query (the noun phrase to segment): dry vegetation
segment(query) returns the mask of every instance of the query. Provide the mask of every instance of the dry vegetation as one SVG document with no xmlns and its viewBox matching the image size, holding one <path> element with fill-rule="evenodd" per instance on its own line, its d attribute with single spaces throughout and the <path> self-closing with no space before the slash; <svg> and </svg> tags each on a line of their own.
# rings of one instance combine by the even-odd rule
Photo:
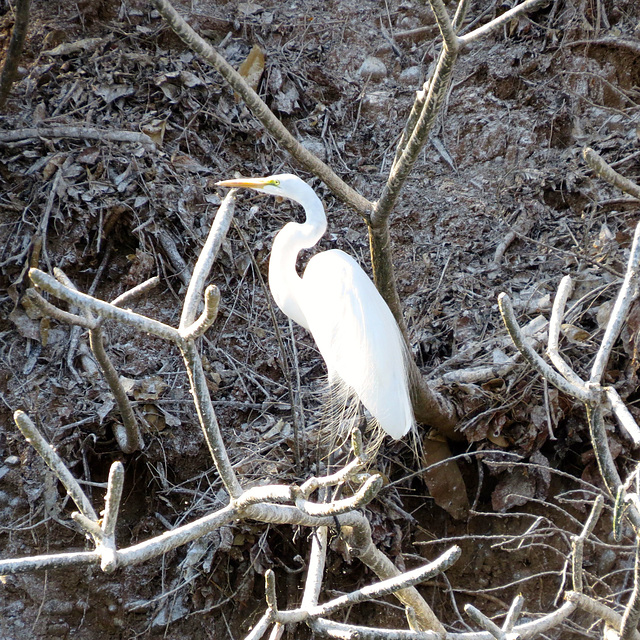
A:
<svg viewBox="0 0 640 640">
<path fill-rule="evenodd" d="M 509 362 L 515 353 L 498 313 L 497 294 L 508 291 L 521 325 L 548 315 L 561 277 L 570 273 L 576 282 L 563 328 L 563 354 L 586 377 L 626 264 L 639 204 L 595 176 L 582 159 L 582 148 L 590 145 L 627 177 L 638 180 L 640 164 L 640 10 L 635 1 L 557 1 L 480 42 L 458 61 L 450 94 L 394 214 L 392 234 L 398 283 L 414 354 L 422 372 L 456 403 L 461 419 L 455 444 L 472 506 L 468 520 L 455 522 L 429 499 L 421 472 L 424 466 L 406 443 L 387 444 L 376 463 L 391 482 L 367 509 L 376 544 L 401 567 L 421 564 L 457 541 L 464 553 L 456 566 L 420 590 L 448 626 L 464 631 L 463 603 L 471 602 L 488 614 L 505 614 L 514 595 L 525 594 L 527 612 L 552 611 L 565 582 L 572 535 L 580 532 L 595 494 L 602 489 L 582 404 L 546 384 L 527 366 Z M 222 507 L 225 497 L 196 420 L 180 353 L 158 340 L 115 324 L 104 326 L 108 348 L 142 425 L 145 450 L 124 456 L 113 437 L 120 416 L 105 382 L 94 367 L 83 332 L 33 316 L 20 303 L 35 256 L 44 272 L 60 266 L 79 288 L 108 301 L 157 273 L 162 284 L 137 303 L 136 311 L 176 326 L 186 285 L 220 199 L 213 182 L 234 175 L 266 175 L 289 169 L 310 179 L 329 211 L 329 231 L 320 248 L 341 247 L 369 265 L 365 225 L 320 183 L 298 169 L 211 68 L 186 49 L 148 4 L 72 3 L 35 2 L 20 73 L 0 123 L 0 276 L 2 284 L 0 335 L 0 545 L 3 558 L 84 548 L 84 536 L 68 516 L 73 509 L 47 467 L 16 430 L 11 415 L 18 408 L 30 414 L 78 479 L 104 484 L 112 461 L 123 460 L 127 476 L 117 541 L 124 548 Z M 237 68 L 257 43 L 267 60 L 258 92 L 297 137 L 365 197 L 375 198 L 383 184 L 414 94 L 440 49 L 438 30 L 428 9 L 418 2 L 275 2 L 184 5 L 179 10 Z M 0 636 L 10 638 L 242 637 L 264 610 L 264 571 L 272 567 L 278 576 L 281 608 L 295 605 L 308 548 L 307 531 L 240 521 L 154 561 L 106 576 L 96 568 L 9 576 L 0 587 Z M 211 275 L 223 294 L 220 314 L 200 346 L 208 383 L 232 463 L 245 482 L 306 479 L 309 467 L 295 468 L 290 385 L 304 410 L 306 461 L 311 460 L 322 409 L 323 365 L 308 334 L 271 313 L 269 294 L 263 283 L 272 237 L 297 210 L 247 195 L 237 205 L 235 222 Z M 613 607 L 625 603 L 632 586 L 633 550 L 627 537 L 620 544 L 611 538 L 611 503 L 585 550 L 586 592 Z M 633 306 L 606 373 L 636 418 L 638 305 Z M 374 580 L 335 537 L 327 569 L 328 594 L 351 590 Z M 349 621 L 403 628 L 403 611 L 390 604 L 354 608 Z M 609 445 L 623 477 L 637 453 L 610 418 Z M 600 637 L 592 616 L 580 613 L 555 634 L 560 637 Z M 488 21 L 496 12 L 472 1 L 469 20 Z M 381 76 L 360 71 L 368 55 L 385 63 Z M 12 16 L 7 12 L 0 27 L 0 46 L 6 47 Z M 104 489 L 90 483 L 84 487 L 99 506 Z M 278 333 L 289 357 L 288 371 L 282 364 Z M 17 132 L 47 126 L 46 136 Z"/>
</svg>

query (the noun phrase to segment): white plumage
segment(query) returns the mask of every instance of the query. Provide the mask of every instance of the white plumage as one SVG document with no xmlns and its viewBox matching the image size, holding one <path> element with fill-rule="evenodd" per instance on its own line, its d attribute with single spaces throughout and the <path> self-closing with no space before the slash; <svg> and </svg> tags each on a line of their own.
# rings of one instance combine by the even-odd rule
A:
<svg viewBox="0 0 640 640">
<path fill-rule="evenodd" d="M 343 383 L 353 391 L 382 429 L 397 440 L 409 431 L 415 422 L 409 394 L 405 343 L 392 313 L 368 276 L 351 256 L 337 249 L 321 252 L 310 259 L 301 279 L 297 272 L 296 263 L 299 251 L 314 246 L 325 232 L 327 223 L 323 205 L 311 187 L 295 175 L 283 174 L 263 178 L 227 180 L 217 184 L 228 187 L 245 187 L 291 199 L 303 206 L 307 220 L 301 224 L 290 221 L 274 238 L 269 267 L 269 285 L 277 305 L 290 318 L 311 332 L 327 366 L 330 384 Z"/>
</svg>

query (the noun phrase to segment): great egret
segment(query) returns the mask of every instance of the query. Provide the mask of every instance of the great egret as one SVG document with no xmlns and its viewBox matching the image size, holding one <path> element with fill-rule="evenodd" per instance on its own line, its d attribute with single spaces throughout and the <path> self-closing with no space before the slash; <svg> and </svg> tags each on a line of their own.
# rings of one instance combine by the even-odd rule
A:
<svg viewBox="0 0 640 640">
<path fill-rule="evenodd" d="M 399 439 L 411 429 L 414 419 L 408 386 L 407 351 L 403 337 L 389 308 L 372 282 L 355 260 L 343 251 L 335 249 L 322 252 L 312 257 L 301 278 L 296 271 L 296 261 L 300 251 L 314 246 L 326 231 L 327 221 L 323 205 L 311 187 L 295 175 L 283 174 L 260 178 L 242 178 L 218 182 L 218 186 L 246 188 L 290 199 L 303 206 L 307 218 L 303 224 L 290 222 L 275 236 L 269 266 L 269 286 L 278 307 L 290 318 L 311 332 L 327 366 L 330 384 L 343 384 L 353 391 L 381 428 L 393 438 Z"/>
</svg>

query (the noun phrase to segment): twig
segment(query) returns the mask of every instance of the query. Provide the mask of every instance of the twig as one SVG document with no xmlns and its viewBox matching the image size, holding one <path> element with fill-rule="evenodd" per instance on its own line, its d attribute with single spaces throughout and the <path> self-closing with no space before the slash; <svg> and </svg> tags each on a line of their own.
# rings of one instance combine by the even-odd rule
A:
<svg viewBox="0 0 640 640">
<path fill-rule="evenodd" d="M 160 280 L 159 276 L 154 276 L 116 297 L 111 303 L 115 306 L 123 308 L 133 303 L 138 298 L 145 295 L 159 284 Z"/>
<path fill-rule="evenodd" d="M 496 29 L 519 16 L 534 10 L 539 7 L 549 2 L 549 0 L 526 0 L 526 1 L 504 13 L 490 22 L 459 38 L 461 44 L 466 45 Z"/>
<path fill-rule="evenodd" d="M 498 303 L 504 322 L 515 345 L 529 363 L 535 369 L 545 378 L 560 390 L 571 396 L 576 398 L 585 403 L 591 401 L 591 395 L 585 388 L 572 384 L 560 375 L 547 364 L 524 339 L 518 326 L 510 300 L 506 293 L 501 293 L 498 297 Z"/>
<path fill-rule="evenodd" d="M 573 601 L 564 603 L 558 610 L 532 621 L 516 625 L 512 632 L 513 636 L 528 639 L 538 638 L 547 631 L 557 627 L 576 610 L 577 605 Z M 336 622 L 319 617 L 308 624 L 318 635 L 336 638 L 358 638 L 358 640 L 381 640 L 380 629 L 346 624 Z M 398 633 L 390 632 L 392 638 L 406 640 L 455 640 L 491 640 L 492 636 L 487 632 L 466 632 L 460 633 L 450 632 L 443 635 L 437 632 L 421 631 L 403 631 Z M 640 640 L 640 634 L 637 634 L 636 640 Z"/>
<path fill-rule="evenodd" d="M 597 153 L 589 147 L 583 148 L 583 156 L 589 167 L 593 170 L 601 177 L 614 186 L 637 199 L 640 199 L 640 186 L 622 175 L 616 171 Z"/>
<path fill-rule="evenodd" d="M 301 609 L 308 609 L 317 606 L 321 589 L 326 559 L 328 539 L 328 527 L 320 527 L 314 531 L 313 535 L 307 574 L 304 591 L 301 603 Z"/>
<path fill-rule="evenodd" d="M 391 594 L 398 595 L 399 591 L 408 589 L 443 572 L 453 564 L 461 555 L 461 549 L 455 545 L 434 561 L 424 566 L 372 585 L 367 586 L 319 605 L 306 609 L 301 608 L 294 610 L 277 612 L 276 619 L 283 624 L 305 621 L 314 618 L 329 615 L 349 606 Z M 440 623 L 436 621 L 439 628 L 433 630 L 438 631 L 441 627 Z"/>
<path fill-rule="evenodd" d="M 524 597 L 519 593 L 514 599 L 505 618 L 502 628 L 502 631 L 506 634 L 511 634 L 516 624 L 524 604 Z"/>
<path fill-rule="evenodd" d="M 35 425 L 24 411 L 18 410 L 14 414 L 14 421 L 27 441 L 35 448 L 38 453 L 62 483 L 67 492 L 83 515 L 90 520 L 97 522 L 98 518 L 91 504 L 78 483 L 51 446 L 40 433 Z"/>
<path fill-rule="evenodd" d="M 125 390 L 121 382 L 120 377 L 104 348 L 101 326 L 98 326 L 89 330 L 90 347 L 114 396 L 120 412 L 123 424 L 121 425 L 116 424 L 114 428 L 114 435 L 119 446 L 124 453 L 130 454 L 143 448 L 144 444 L 134 412 Z"/>
<path fill-rule="evenodd" d="M 340 500 L 322 504 L 310 502 L 301 497 L 297 498 L 295 502 L 296 506 L 303 512 L 307 514 L 319 517 L 326 516 L 334 516 L 364 507 L 373 500 L 384 485 L 384 480 L 382 476 L 376 474 L 367 479 L 360 489 L 353 496 Z"/>
<path fill-rule="evenodd" d="M 191 340 L 186 340 L 179 345 L 184 360 L 192 391 L 196 409 L 206 442 L 221 479 L 232 498 L 237 498 L 242 495 L 243 491 L 231 464 L 221 435 L 216 415 L 212 403 L 202 365 L 195 343 Z"/>
<path fill-rule="evenodd" d="M 583 555 L 584 543 L 592 532 L 598 520 L 604 505 L 604 500 L 602 495 L 598 495 L 595 500 L 588 518 L 584 525 L 580 535 L 572 537 L 572 554 L 571 558 L 572 564 L 572 573 L 573 587 L 574 591 L 581 593 L 583 589 Z"/>
<path fill-rule="evenodd" d="M 565 600 L 575 605 L 584 611 L 590 613 L 600 619 L 605 621 L 617 630 L 621 629 L 622 616 L 607 606 L 584 594 L 573 591 L 567 591 L 564 595 Z M 633 635 L 630 637 L 634 640 L 640 640 L 640 633 L 634 629 Z"/>
<path fill-rule="evenodd" d="M 127 310 L 121 309 L 111 304 L 69 288 L 63 285 L 47 274 L 37 269 L 31 268 L 28 275 L 34 284 L 55 296 L 73 305 L 87 309 L 102 317 L 119 321 L 134 327 L 140 330 L 177 343 L 181 340 L 179 332 L 168 325 Z"/>
<path fill-rule="evenodd" d="M 114 396 L 124 425 L 116 425 L 114 429 L 114 435 L 119 446 L 123 452 L 129 454 L 143 448 L 144 444 L 133 409 L 116 370 L 104 348 L 101 325 L 101 321 L 94 318 L 90 311 L 85 310 L 84 318 L 63 311 L 48 303 L 32 289 L 30 298 L 51 316 L 61 321 L 65 321 L 76 326 L 83 326 L 89 328 L 90 348 Z M 60 268 L 54 268 L 54 274 L 60 283 L 69 289 L 77 292 L 77 288 Z"/>
<path fill-rule="evenodd" d="M 117 461 L 111 465 L 108 481 L 108 487 L 105 499 L 105 509 L 102 524 L 103 537 L 99 548 L 102 556 L 101 561 L 101 569 L 107 573 L 113 572 L 117 566 L 115 531 L 124 482 L 124 468 L 121 462 Z"/>
<path fill-rule="evenodd" d="M 632 441 L 635 447 L 640 446 L 640 430 L 634 418 L 623 402 L 615 388 L 607 385 L 604 390 L 613 411 L 622 429 Z"/>
<path fill-rule="evenodd" d="M 121 462 L 117 461 L 112 464 L 109 475 L 107 493 L 105 497 L 105 508 L 102 527 L 105 537 L 113 537 L 117 520 L 124 483 L 124 467 Z"/>
<path fill-rule="evenodd" d="M 637 224 L 632 245 L 624 280 L 613 308 L 599 349 L 593 364 L 590 377 L 590 383 L 600 383 L 612 349 L 626 319 L 630 306 L 637 296 L 638 275 L 638 267 L 640 260 L 640 224 Z"/>
<path fill-rule="evenodd" d="M 60 322 L 83 327 L 87 329 L 95 328 L 96 321 L 64 311 L 52 304 L 45 299 L 33 288 L 29 288 L 24 294 L 24 298 L 38 307 L 43 314 Z"/>
<path fill-rule="evenodd" d="M 245 640 L 258 640 L 263 637 L 268 628 L 273 622 L 273 613 L 271 610 L 267 610 L 267 611 L 254 626 L 251 630 L 249 634 L 245 638 Z"/>
<path fill-rule="evenodd" d="M 183 331 L 194 322 L 201 300 L 204 287 L 214 262 L 230 227 L 235 210 L 235 195 L 238 190 L 231 190 L 226 195 L 216 213 L 207 238 L 196 263 L 185 297 L 179 327 Z"/>
<path fill-rule="evenodd" d="M 358 523 L 359 527 L 352 527 L 342 520 L 345 516 L 340 517 L 341 530 L 354 554 L 382 580 L 399 576 L 400 572 L 386 555 L 379 551 L 372 542 L 370 526 L 367 520 Z M 444 628 L 428 605 L 413 586 L 394 593 L 396 597 L 406 606 L 413 608 L 416 617 L 423 629 L 431 629 L 444 634 Z"/>
<path fill-rule="evenodd" d="M 631 640 L 635 632 L 637 632 L 637 626 L 640 619 L 640 539 L 636 535 L 635 556 L 633 575 L 634 578 L 633 589 L 623 615 L 620 630 L 620 640 Z"/>
<path fill-rule="evenodd" d="M 205 308 L 200 317 L 189 326 L 180 332 L 184 340 L 194 340 L 202 336 L 212 325 L 217 317 L 221 295 L 217 285 L 209 285 L 205 290 L 204 296 Z"/>
<path fill-rule="evenodd" d="M 453 50 L 457 49 L 459 42 L 444 4 L 443 0 L 429 0 L 430 5 L 433 12 L 445 46 L 448 50 Z"/>
<path fill-rule="evenodd" d="M 567 275 L 563 277 L 557 291 L 554 301 L 549 326 L 549 334 L 547 352 L 549 358 L 555 366 L 558 371 L 572 384 L 579 387 L 584 387 L 586 383 L 575 373 L 562 357 L 559 352 L 559 337 L 567 300 L 571 294 L 573 288 L 571 277 Z"/>
<path fill-rule="evenodd" d="M 95 140 L 105 140 L 117 142 L 137 143 L 147 147 L 151 150 L 155 150 L 156 146 L 152 139 L 147 134 L 131 131 L 98 129 L 93 127 L 84 127 L 61 125 L 50 125 L 37 127 L 11 130 L 0 132 L 0 144 L 35 138 L 73 138 Z"/>
<path fill-rule="evenodd" d="M 506 640 L 506 634 L 492 621 L 486 616 L 480 612 L 477 608 L 470 604 L 466 604 L 464 609 L 468 616 L 477 624 L 490 633 L 492 637 L 498 640 Z"/>
<path fill-rule="evenodd" d="M 5 58 L 5 63 L 0 76 L 0 109 L 3 109 L 17 75 L 17 70 L 27 33 L 29 20 L 30 0 L 17 0 L 15 7 L 15 21 L 12 32 L 10 41 Z"/>
</svg>

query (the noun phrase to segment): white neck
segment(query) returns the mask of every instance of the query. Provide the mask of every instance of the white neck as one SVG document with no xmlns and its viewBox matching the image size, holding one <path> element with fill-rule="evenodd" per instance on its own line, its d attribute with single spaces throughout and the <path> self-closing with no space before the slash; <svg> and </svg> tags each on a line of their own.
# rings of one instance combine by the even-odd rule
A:
<svg viewBox="0 0 640 640">
<path fill-rule="evenodd" d="M 302 294 L 301 286 L 302 280 L 298 274 L 296 268 L 297 257 L 301 250 L 313 247 L 319 240 L 325 232 L 327 223 L 323 205 L 312 189 L 308 186 L 307 203 L 304 207 L 306 215 L 306 221 L 302 224 L 290 222 L 276 235 L 273 244 L 269 266 L 269 283 L 272 294 L 279 308 L 290 318 L 305 328 L 309 329 L 303 310 L 299 304 Z"/>
</svg>

